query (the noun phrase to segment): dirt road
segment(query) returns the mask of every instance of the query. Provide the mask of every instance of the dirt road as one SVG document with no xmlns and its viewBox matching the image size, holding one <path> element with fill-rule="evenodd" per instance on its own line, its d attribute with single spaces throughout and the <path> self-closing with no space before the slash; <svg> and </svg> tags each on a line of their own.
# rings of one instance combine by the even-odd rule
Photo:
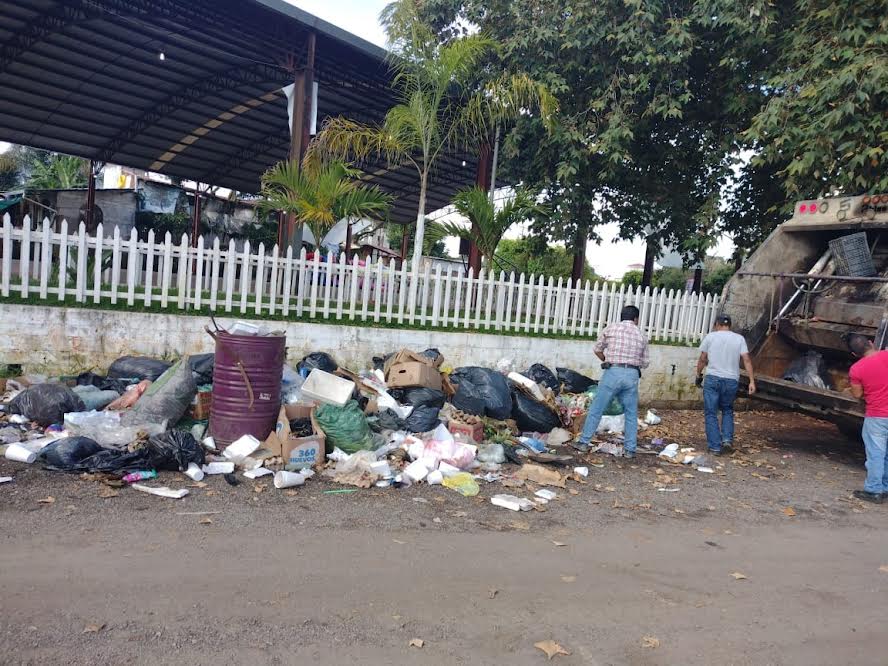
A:
<svg viewBox="0 0 888 666">
<path fill-rule="evenodd" d="M 773 416 L 745 416 L 739 429 L 740 453 L 718 473 L 687 478 L 649 455 L 632 464 L 606 457 L 584 486 L 572 483 L 546 511 L 516 514 L 492 507 L 485 497 L 503 488 L 485 485 L 480 499 L 467 499 L 445 489 L 428 487 L 331 495 L 322 492 L 334 486 L 316 483 L 289 495 L 248 482 L 231 489 L 219 478 L 180 501 L 159 499 L 122 489 L 118 496 L 101 498 L 101 484 L 2 461 L 0 474 L 14 474 L 16 481 L 1 487 L 0 648 L 4 663 L 57 664 L 178 663 L 542 664 L 547 657 L 532 644 L 551 638 L 572 654 L 554 658 L 562 664 L 885 664 L 885 600 L 888 588 L 888 507 L 863 506 L 846 498 L 862 479 L 859 452 L 827 426 L 795 417 L 778 425 L 788 435 L 780 448 L 766 445 L 778 427 Z M 677 493 L 661 493 L 656 486 L 666 473 Z M 182 477 L 170 474 L 164 481 L 182 486 Z M 409 647 L 414 637 L 424 641 L 423 648 Z"/>
</svg>

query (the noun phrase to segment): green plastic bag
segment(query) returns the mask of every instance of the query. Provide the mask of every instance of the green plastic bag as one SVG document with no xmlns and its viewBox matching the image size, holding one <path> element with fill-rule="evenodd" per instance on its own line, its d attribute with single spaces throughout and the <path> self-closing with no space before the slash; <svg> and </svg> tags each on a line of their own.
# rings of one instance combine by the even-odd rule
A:
<svg viewBox="0 0 888 666">
<path fill-rule="evenodd" d="M 374 444 L 369 426 L 363 413 L 356 401 L 352 400 L 342 407 L 326 404 L 319 406 L 315 413 L 315 419 L 325 434 L 328 442 L 332 447 L 337 447 L 343 451 L 350 454 L 363 450 L 374 448 Z"/>
<path fill-rule="evenodd" d="M 471 474 L 465 472 L 461 472 L 452 476 L 444 478 L 443 485 L 448 488 L 455 490 L 464 496 L 470 497 L 477 496 L 480 490 L 479 485 Z"/>
<path fill-rule="evenodd" d="M 615 396 L 605 410 L 603 415 L 610 416 L 616 416 L 624 414 L 624 408 Z M 585 393 L 590 396 L 590 407 L 591 405 L 591 401 L 595 399 L 599 387 L 596 385 L 589 388 Z"/>
</svg>

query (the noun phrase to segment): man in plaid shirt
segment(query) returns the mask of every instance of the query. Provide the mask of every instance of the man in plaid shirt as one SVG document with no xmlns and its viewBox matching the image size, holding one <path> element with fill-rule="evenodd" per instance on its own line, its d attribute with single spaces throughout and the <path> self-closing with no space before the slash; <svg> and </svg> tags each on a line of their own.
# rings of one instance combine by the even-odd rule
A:
<svg viewBox="0 0 888 666">
<path fill-rule="evenodd" d="M 623 456 L 627 458 L 634 458 L 636 454 L 637 439 L 638 386 L 642 369 L 649 365 L 649 353 L 647 341 L 638 326 L 640 312 L 637 307 L 630 305 L 622 309 L 620 323 L 607 326 L 593 348 L 594 353 L 602 360 L 605 371 L 601 378 L 596 396 L 591 405 L 581 434 L 574 447 L 583 453 L 588 452 L 590 441 L 597 431 L 603 413 L 615 396 L 624 408 L 625 422 Z"/>
</svg>

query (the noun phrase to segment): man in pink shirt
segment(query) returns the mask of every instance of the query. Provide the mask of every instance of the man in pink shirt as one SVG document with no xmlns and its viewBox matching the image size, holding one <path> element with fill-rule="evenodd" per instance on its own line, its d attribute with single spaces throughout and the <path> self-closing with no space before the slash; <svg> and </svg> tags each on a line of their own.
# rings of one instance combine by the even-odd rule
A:
<svg viewBox="0 0 888 666">
<path fill-rule="evenodd" d="M 854 495 L 859 499 L 875 503 L 883 503 L 888 497 L 888 351 L 878 351 L 871 340 L 862 335 L 853 334 L 848 338 L 847 343 L 852 353 L 860 359 L 849 370 L 851 395 L 866 402 L 866 409 L 862 435 L 865 444 L 867 477 L 862 491 L 854 491 Z"/>
</svg>

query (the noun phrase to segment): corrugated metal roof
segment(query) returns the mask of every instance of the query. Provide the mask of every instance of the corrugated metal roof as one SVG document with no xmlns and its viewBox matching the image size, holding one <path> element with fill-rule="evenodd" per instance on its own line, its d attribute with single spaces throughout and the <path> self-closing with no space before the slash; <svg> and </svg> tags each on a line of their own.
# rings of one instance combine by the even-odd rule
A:
<svg viewBox="0 0 888 666">
<path fill-rule="evenodd" d="M 0 140 L 76 155 L 252 193 L 258 191 L 261 174 L 273 164 L 288 157 L 289 137 L 286 100 L 280 89 L 294 80 L 287 63 L 303 63 L 309 30 L 317 35 L 315 77 L 319 85 L 319 121 L 337 114 L 368 122 L 378 121 L 395 102 L 384 50 L 280 0 L 0 0 Z M 392 217 L 399 222 L 413 221 L 418 203 L 418 178 L 410 168 L 392 168 L 380 162 L 363 165 L 374 183 L 399 196 Z M 461 154 L 446 155 L 432 178 L 428 211 L 447 205 L 454 190 L 474 182 L 475 159 Z"/>
</svg>

